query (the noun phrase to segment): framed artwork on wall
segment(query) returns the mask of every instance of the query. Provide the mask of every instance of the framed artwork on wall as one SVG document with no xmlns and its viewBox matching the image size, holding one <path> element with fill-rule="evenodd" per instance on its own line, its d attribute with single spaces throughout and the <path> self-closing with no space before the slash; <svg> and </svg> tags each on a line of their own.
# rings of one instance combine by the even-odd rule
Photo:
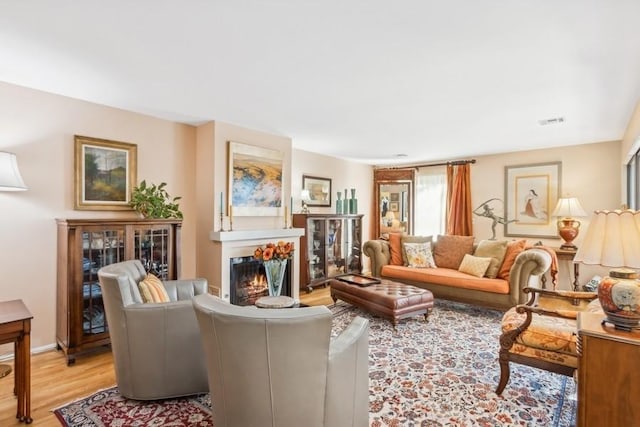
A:
<svg viewBox="0 0 640 427">
<path fill-rule="evenodd" d="M 75 177 L 74 181 L 75 193 L 75 209 L 84 210 L 132 210 L 130 204 L 131 191 L 136 184 L 137 170 L 137 145 L 128 143 L 75 135 L 75 156 L 74 161 Z"/>
<path fill-rule="evenodd" d="M 313 176 L 303 175 L 302 180 L 302 190 L 308 190 L 310 199 L 306 201 L 307 206 L 330 207 L 332 203 L 331 198 L 332 190 L 331 183 L 332 185 L 331 179 Z"/>
<path fill-rule="evenodd" d="M 550 215 L 556 204 L 561 190 L 561 162 L 543 163 L 512 166 L 505 166 L 505 232 L 505 236 L 514 236 L 548 238 L 558 238 L 556 221 Z"/>
<path fill-rule="evenodd" d="M 228 174 L 229 215 L 238 216 L 281 216 L 283 205 L 282 201 L 283 153 L 277 150 L 260 147 L 237 142 L 229 141 L 228 146 Z"/>
</svg>

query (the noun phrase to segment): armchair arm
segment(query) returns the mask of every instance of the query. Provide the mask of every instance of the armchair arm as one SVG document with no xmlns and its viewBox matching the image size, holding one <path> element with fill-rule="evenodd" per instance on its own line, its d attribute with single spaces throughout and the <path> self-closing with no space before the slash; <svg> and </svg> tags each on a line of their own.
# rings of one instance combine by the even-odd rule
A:
<svg viewBox="0 0 640 427">
<path fill-rule="evenodd" d="M 382 267 L 390 263 L 391 256 L 390 251 L 390 247 L 388 241 L 380 239 L 370 240 L 364 243 L 363 248 L 364 254 L 370 258 L 371 264 L 371 274 L 376 277 L 380 277 Z"/>
<path fill-rule="evenodd" d="M 202 278 L 196 278 L 194 279 L 170 280 L 163 281 L 163 284 L 168 294 L 171 301 L 191 300 L 195 295 L 199 295 L 208 292 L 208 283 L 206 279 Z"/>
<path fill-rule="evenodd" d="M 337 337 L 332 340 L 330 344 L 325 404 L 325 425 L 334 426 L 368 426 L 368 349 L 369 321 L 361 317 L 356 317 L 346 329 Z"/>
<path fill-rule="evenodd" d="M 552 260 L 550 254 L 543 250 L 534 248 L 530 248 L 520 253 L 517 257 L 510 271 L 509 284 L 511 300 L 518 304 L 525 303 L 526 297 L 524 289 L 530 286 L 539 285 L 541 276 L 550 268 Z"/>
</svg>

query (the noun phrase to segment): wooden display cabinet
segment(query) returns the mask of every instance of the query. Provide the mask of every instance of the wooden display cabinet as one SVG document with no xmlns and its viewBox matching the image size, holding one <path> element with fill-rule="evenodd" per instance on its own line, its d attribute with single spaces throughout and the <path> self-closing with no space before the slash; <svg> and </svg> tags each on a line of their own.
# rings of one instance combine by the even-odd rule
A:
<svg viewBox="0 0 640 427">
<path fill-rule="evenodd" d="M 305 228 L 305 235 L 300 238 L 300 289 L 311 292 L 315 286 L 326 286 L 327 279 L 341 274 L 352 273 L 360 273 L 362 266 L 361 252 L 362 246 L 362 215 L 319 214 L 293 214 L 293 228 Z"/>
<path fill-rule="evenodd" d="M 97 273 L 101 267 L 124 260 L 139 259 L 147 270 L 162 279 L 176 279 L 179 275 L 180 233 L 182 220 L 104 219 L 57 219 L 58 245 L 57 266 L 57 293 L 56 334 L 57 348 L 65 353 L 69 365 L 74 363 L 77 354 L 110 343 L 108 328 Z"/>
</svg>

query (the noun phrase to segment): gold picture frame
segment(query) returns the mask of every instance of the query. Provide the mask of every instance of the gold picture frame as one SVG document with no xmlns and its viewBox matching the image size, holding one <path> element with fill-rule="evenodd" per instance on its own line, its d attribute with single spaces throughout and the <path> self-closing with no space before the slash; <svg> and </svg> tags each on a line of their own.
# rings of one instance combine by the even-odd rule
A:
<svg viewBox="0 0 640 427">
<path fill-rule="evenodd" d="M 560 194 L 561 186 L 562 162 L 549 162 L 547 163 L 529 164 L 505 167 L 505 232 L 505 236 L 536 237 L 540 238 L 559 239 L 556 222 L 551 216 Z"/>
<path fill-rule="evenodd" d="M 76 135 L 74 136 L 75 148 L 74 168 L 75 172 L 74 184 L 75 188 L 75 209 L 82 210 L 132 210 L 130 204 L 131 192 L 136 182 L 137 176 L 137 145 L 129 143 Z"/>
</svg>

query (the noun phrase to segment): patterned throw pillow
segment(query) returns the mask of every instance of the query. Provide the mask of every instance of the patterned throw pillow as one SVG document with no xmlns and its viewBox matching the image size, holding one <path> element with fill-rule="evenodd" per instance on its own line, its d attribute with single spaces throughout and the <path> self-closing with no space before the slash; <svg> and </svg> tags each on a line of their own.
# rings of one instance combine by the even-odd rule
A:
<svg viewBox="0 0 640 427">
<path fill-rule="evenodd" d="M 407 266 L 409 265 L 406 252 L 404 248 L 404 243 L 423 243 L 432 242 L 432 236 L 422 236 L 406 235 L 402 235 L 401 239 L 402 247 L 402 253 L 403 265 Z"/>
<path fill-rule="evenodd" d="M 424 243 L 405 243 L 403 246 L 405 250 L 408 261 L 408 266 L 416 268 L 437 268 L 433 258 L 431 250 L 431 242 L 426 242 Z"/>
<path fill-rule="evenodd" d="M 496 278 L 501 265 L 502 265 L 505 255 L 508 241 L 482 240 L 479 243 L 473 255 L 480 257 L 488 257 L 492 259 L 488 269 L 485 273 L 485 276 L 489 278 Z"/>
<path fill-rule="evenodd" d="M 458 269 L 465 254 L 473 254 L 473 248 L 474 236 L 439 235 L 433 250 L 434 259 L 439 268 L 443 268 Z"/>
<path fill-rule="evenodd" d="M 163 284 L 159 278 L 149 272 L 145 278 L 138 284 L 140 292 L 142 298 L 144 303 L 150 303 L 169 302 L 170 300 L 165 288 Z"/>
<path fill-rule="evenodd" d="M 465 254 L 458 270 L 458 271 L 472 275 L 478 277 L 483 277 L 485 273 L 491 262 L 492 258 L 484 257 L 479 257 L 467 254 Z"/>
</svg>

